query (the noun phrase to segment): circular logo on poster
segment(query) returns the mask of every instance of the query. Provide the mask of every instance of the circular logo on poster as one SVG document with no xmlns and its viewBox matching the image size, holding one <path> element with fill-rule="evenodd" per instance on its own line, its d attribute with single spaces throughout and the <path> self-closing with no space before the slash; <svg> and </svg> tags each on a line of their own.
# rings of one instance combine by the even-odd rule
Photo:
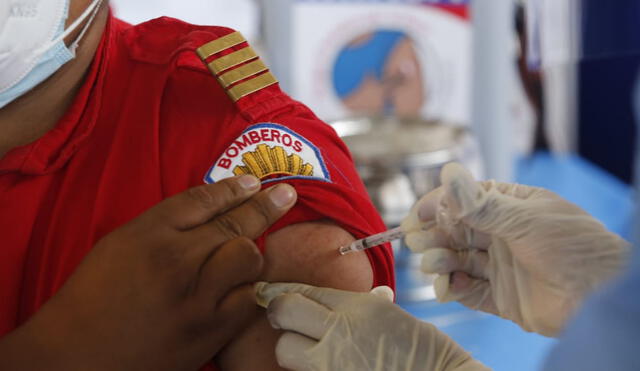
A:
<svg viewBox="0 0 640 371">
<path fill-rule="evenodd" d="M 424 73 L 414 41 L 404 32 L 400 30 L 381 28 L 355 37 L 340 50 L 333 65 L 332 76 L 334 92 L 348 109 L 353 112 L 408 116 L 417 116 L 426 100 L 426 93 Z"/>
</svg>

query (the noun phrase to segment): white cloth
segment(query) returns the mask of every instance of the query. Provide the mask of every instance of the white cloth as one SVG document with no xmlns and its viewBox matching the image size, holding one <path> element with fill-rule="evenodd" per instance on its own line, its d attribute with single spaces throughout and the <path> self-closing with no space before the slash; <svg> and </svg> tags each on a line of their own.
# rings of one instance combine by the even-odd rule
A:
<svg viewBox="0 0 640 371">
<path fill-rule="evenodd" d="M 415 231 L 407 235 L 406 242 L 414 252 L 423 252 L 422 271 L 440 274 L 435 283 L 437 299 L 443 302 L 458 301 L 469 307 L 498 315 L 516 322 L 523 329 L 554 337 L 581 303 L 583 298 L 620 270 L 627 258 L 629 245 L 577 206 L 544 189 L 514 184 L 497 183 L 492 181 L 479 183 L 459 164 L 448 164 L 441 173 L 442 187 L 430 193 L 418 202 L 403 224 L 405 230 Z M 435 220 L 437 227 L 427 231 L 420 230 L 421 226 L 432 225 Z"/>
<path fill-rule="evenodd" d="M 267 315 L 272 327 L 286 331 L 277 342 L 276 355 L 280 366 L 297 371 L 396 371 L 487 371 L 486 367 L 476 361 L 456 343 L 432 325 L 414 318 L 392 302 L 393 293 L 389 287 L 377 287 L 370 293 L 358 293 L 298 284 L 277 283 L 273 284 L 260 283 L 255 286 L 258 303 L 268 308 Z"/>
</svg>

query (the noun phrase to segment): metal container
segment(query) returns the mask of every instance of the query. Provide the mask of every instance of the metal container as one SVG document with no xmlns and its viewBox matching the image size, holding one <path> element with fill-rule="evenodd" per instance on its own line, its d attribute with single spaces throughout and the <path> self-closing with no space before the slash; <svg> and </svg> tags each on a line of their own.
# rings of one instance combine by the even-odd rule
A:
<svg viewBox="0 0 640 371">
<path fill-rule="evenodd" d="M 419 198 L 440 185 L 439 177 L 440 171 L 446 163 L 454 161 L 461 162 L 474 172 L 479 173 L 479 158 L 477 149 L 468 131 L 464 128 L 416 118 L 374 117 L 362 117 L 337 121 L 330 123 L 350 149 L 356 166 L 374 204 L 380 213 L 386 225 L 390 228 L 398 226 Z M 419 271 L 420 259 L 419 255 L 412 254 L 402 243 L 395 243 L 394 249 L 398 282 L 397 301 L 419 301 L 435 299 L 434 291 L 432 286 L 433 276 L 426 276 Z"/>
</svg>

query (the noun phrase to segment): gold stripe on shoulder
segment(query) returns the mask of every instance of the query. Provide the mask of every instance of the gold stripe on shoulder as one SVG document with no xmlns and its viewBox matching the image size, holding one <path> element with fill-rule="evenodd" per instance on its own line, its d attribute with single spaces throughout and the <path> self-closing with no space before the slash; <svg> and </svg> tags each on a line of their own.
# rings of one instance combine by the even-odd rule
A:
<svg viewBox="0 0 640 371">
<path fill-rule="evenodd" d="M 218 76 L 219 80 L 226 89 L 233 84 L 244 79 L 255 75 L 268 69 L 264 63 L 259 59 L 255 60 L 242 66 L 222 74 L 223 75 Z"/>
<path fill-rule="evenodd" d="M 259 57 L 251 47 L 247 47 L 237 51 L 214 60 L 208 64 L 209 69 L 215 76 L 226 70 L 233 67 L 241 64 L 257 57 Z"/>
<path fill-rule="evenodd" d="M 243 97 L 274 84 L 278 82 L 276 78 L 270 73 L 272 72 L 268 72 L 263 74 L 244 82 L 237 85 L 228 90 L 228 94 L 234 102 L 236 102 Z"/>
<path fill-rule="evenodd" d="M 247 45 L 238 50 L 233 51 L 228 49 L 246 42 L 246 39 L 238 32 L 237 31 L 207 43 L 196 50 L 198 56 L 207 66 L 210 71 L 226 91 L 229 97 L 235 102 L 246 96 L 279 82 L 276 79 L 252 48 Z M 211 57 L 227 49 L 231 53 L 221 56 Z"/>
<path fill-rule="evenodd" d="M 221 37 L 206 44 L 197 49 L 197 53 L 202 60 L 206 60 L 208 58 L 213 55 L 229 48 L 240 44 L 247 41 L 239 32 L 234 32 L 222 37 Z"/>
</svg>

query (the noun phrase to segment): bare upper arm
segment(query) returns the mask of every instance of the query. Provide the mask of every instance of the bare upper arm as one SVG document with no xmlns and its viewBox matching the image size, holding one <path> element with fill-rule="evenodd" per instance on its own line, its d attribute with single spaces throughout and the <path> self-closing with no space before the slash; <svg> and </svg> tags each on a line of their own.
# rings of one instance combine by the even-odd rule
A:
<svg viewBox="0 0 640 371">
<path fill-rule="evenodd" d="M 265 258 L 265 269 L 262 280 L 273 282 L 300 282 L 318 286 L 331 287 L 355 291 L 370 291 L 373 281 L 373 272 L 367 256 L 363 253 L 356 253 L 342 256 L 336 251 L 339 247 L 351 242 L 355 239 L 342 228 L 328 222 L 314 222 L 297 224 L 286 227 L 269 236 L 266 241 Z M 264 315 L 263 313 L 247 330 L 234 339 L 230 345 L 217 355 L 216 360 L 222 371 L 249 370 L 280 370 L 276 363 L 274 354 L 275 344 L 280 334 L 269 326 Z"/>
</svg>

